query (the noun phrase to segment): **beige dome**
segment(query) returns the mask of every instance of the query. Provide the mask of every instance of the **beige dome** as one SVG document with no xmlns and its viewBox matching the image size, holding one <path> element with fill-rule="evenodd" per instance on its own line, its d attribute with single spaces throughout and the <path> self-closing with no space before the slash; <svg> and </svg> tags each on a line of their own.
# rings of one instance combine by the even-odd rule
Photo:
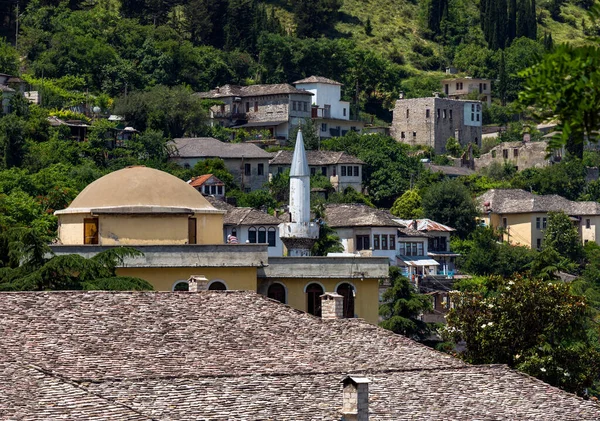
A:
<svg viewBox="0 0 600 421">
<path fill-rule="evenodd" d="M 87 186 L 73 201 L 68 208 L 56 212 L 56 214 L 91 212 L 146 213 L 187 213 L 191 212 L 200 213 L 224 213 L 215 208 L 196 190 L 187 183 L 165 172 L 141 166 L 133 166 L 107 174 Z"/>
</svg>

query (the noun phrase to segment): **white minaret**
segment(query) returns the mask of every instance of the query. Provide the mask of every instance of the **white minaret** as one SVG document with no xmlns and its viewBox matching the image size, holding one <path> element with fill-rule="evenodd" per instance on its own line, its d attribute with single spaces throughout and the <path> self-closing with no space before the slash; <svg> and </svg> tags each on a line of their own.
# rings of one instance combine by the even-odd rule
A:
<svg viewBox="0 0 600 421">
<path fill-rule="evenodd" d="M 290 172 L 290 197 L 289 210 L 291 221 L 287 223 L 283 223 L 279 225 L 280 236 L 284 244 L 288 250 L 288 256 L 295 257 L 310 256 L 310 251 L 319 234 L 319 228 L 317 224 L 310 221 L 310 173 L 306 157 L 306 153 L 301 128 L 298 131 Z"/>
</svg>

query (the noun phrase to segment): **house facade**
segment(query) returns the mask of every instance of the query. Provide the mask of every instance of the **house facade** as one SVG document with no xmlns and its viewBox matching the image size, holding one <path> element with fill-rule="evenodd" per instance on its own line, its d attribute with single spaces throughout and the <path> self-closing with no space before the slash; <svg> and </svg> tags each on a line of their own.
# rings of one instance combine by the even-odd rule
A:
<svg viewBox="0 0 600 421">
<path fill-rule="evenodd" d="M 302 89 L 298 89 L 289 84 L 277 84 L 242 86 L 228 84 L 210 91 L 197 93 L 202 98 L 218 100 L 223 103 L 210 108 L 210 119 L 211 125 L 220 125 L 224 127 L 245 129 L 249 131 L 258 130 L 267 130 L 273 138 L 284 140 L 288 138 L 293 129 L 299 125 L 302 120 L 312 117 L 312 93 Z"/>
<path fill-rule="evenodd" d="M 350 120 L 350 102 L 341 100 L 341 88 L 342 84 L 334 80 L 319 76 L 311 76 L 293 83 L 297 88 L 307 91 L 313 94 L 312 102 L 311 117 L 315 122 L 318 128 L 318 135 L 322 138 L 336 137 L 345 135 L 348 131 L 354 131 L 361 132 L 364 126 L 364 122 L 355 120 Z"/>
<path fill-rule="evenodd" d="M 574 202 L 557 195 L 537 195 L 518 189 L 492 189 L 477 198 L 478 203 L 481 214 L 481 221 L 492 228 L 501 230 L 503 240 L 511 244 L 540 249 L 543 243 L 544 232 L 547 226 L 549 212 L 563 212 L 570 216 L 578 231 L 582 244 L 592 241 L 600 244 L 600 204 L 596 202 Z"/>
<path fill-rule="evenodd" d="M 540 141 L 536 142 L 504 142 L 496 146 L 489 151 L 478 158 L 474 158 L 475 170 L 488 167 L 493 163 L 503 164 L 508 163 L 512 165 L 519 171 L 531 168 L 540 168 L 551 165 L 562 160 L 563 153 L 562 149 L 554 150 L 548 158 L 548 151 L 547 153 L 548 141 Z"/>
<path fill-rule="evenodd" d="M 482 126 L 482 105 L 480 101 L 450 99 L 437 97 L 404 99 L 402 94 L 400 99 L 396 101 L 393 116 L 391 134 L 397 141 L 411 145 L 420 145 L 433 147 L 436 153 L 444 153 L 447 140 L 452 137 L 458 140 L 461 145 L 466 146 L 470 143 L 481 146 Z"/>
<path fill-rule="evenodd" d="M 205 196 L 211 196 L 224 201 L 226 194 L 225 185 L 222 181 L 212 174 L 206 174 L 196 177 L 192 178 L 188 183 L 193 187 L 199 192 Z"/>
<path fill-rule="evenodd" d="M 255 145 L 247 143 L 226 143 L 210 137 L 174 139 L 170 145 L 171 149 L 169 160 L 174 162 L 186 168 L 191 168 L 198 162 L 210 158 L 219 158 L 223 160 L 227 169 L 234 177 L 234 181 L 244 191 L 249 192 L 254 190 L 263 189 L 269 180 L 269 161 L 273 156 Z"/>
<path fill-rule="evenodd" d="M 346 188 L 350 187 L 362 193 L 363 161 L 344 152 L 326 151 L 306 151 L 306 155 L 308 163 L 310 174 L 315 175 L 319 174 L 329 178 L 332 185 L 337 192 L 343 192 Z M 293 156 L 292 152 L 281 150 L 276 153 L 269 163 L 269 167 L 271 172 L 271 177 L 290 169 Z"/>
<path fill-rule="evenodd" d="M 491 96 L 492 86 L 491 88 L 492 81 L 489 79 L 485 79 L 466 77 L 461 77 L 459 78 L 455 78 L 442 80 L 443 91 L 446 97 L 453 99 L 467 99 L 474 96 L 483 103 L 485 103 L 490 107 L 492 98 Z"/>
</svg>

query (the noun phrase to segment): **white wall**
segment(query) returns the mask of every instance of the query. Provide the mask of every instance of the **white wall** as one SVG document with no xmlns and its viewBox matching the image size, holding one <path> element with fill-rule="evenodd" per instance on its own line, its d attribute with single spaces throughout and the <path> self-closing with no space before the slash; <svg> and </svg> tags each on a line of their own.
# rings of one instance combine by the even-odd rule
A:
<svg viewBox="0 0 600 421">
<path fill-rule="evenodd" d="M 244 244 L 248 239 L 248 233 L 250 226 L 223 226 L 224 236 L 224 240 L 226 243 L 227 236 L 231 234 L 233 229 L 237 230 L 236 231 L 236 236 L 239 244 Z M 279 229 L 277 226 L 269 225 L 262 225 L 268 231 L 269 228 L 274 227 L 275 229 L 275 247 L 268 247 L 268 257 L 283 257 L 283 244 L 279 236 Z M 258 230 L 261 225 L 255 225 L 254 227 Z M 267 238 L 268 241 L 268 235 Z"/>
<path fill-rule="evenodd" d="M 341 101 L 341 86 L 321 83 L 305 83 L 296 85 L 297 88 L 306 90 L 314 94 L 312 98 L 313 104 L 316 104 L 320 108 L 324 108 L 325 104 L 331 105 L 331 118 L 349 120 L 349 116 L 350 112 L 349 107 L 349 103 L 345 101 Z M 346 109 L 346 114 L 344 117 L 344 109 Z"/>
<path fill-rule="evenodd" d="M 482 111 L 481 113 L 482 108 L 481 103 L 477 102 L 464 102 L 464 126 L 482 126 Z"/>
</svg>

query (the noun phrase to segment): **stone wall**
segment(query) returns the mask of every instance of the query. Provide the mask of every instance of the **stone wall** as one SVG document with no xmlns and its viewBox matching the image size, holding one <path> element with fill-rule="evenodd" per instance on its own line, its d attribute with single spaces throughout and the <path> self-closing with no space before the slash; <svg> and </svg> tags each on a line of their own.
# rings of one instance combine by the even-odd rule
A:
<svg viewBox="0 0 600 421">
<path fill-rule="evenodd" d="M 402 99 L 397 100 L 393 114 L 393 120 L 390 134 L 398 141 L 412 145 L 432 146 L 437 153 L 445 152 L 445 145 L 449 137 L 456 137 L 464 147 L 469 143 L 481 144 L 481 117 L 475 125 L 468 124 L 465 120 L 465 105 L 474 104 L 481 104 L 477 101 L 464 101 L 433 97 L 428 98 Z"/>
<path fill-rule="evenodd" d="M 546 158 L 547 154 L 546 149 L 548 145 L 545 141 L 539 142 L 504 142 L 491 149 L 488 153 L 482 154 L 479 158 L 475 158 L 475 170 L 488 167 L 495 162 L 499 164 L 510 163 L 518 168 L 519 171 L 529 168 L 540 168 L 550 165 L 550 160 Z"/>
</svg>

